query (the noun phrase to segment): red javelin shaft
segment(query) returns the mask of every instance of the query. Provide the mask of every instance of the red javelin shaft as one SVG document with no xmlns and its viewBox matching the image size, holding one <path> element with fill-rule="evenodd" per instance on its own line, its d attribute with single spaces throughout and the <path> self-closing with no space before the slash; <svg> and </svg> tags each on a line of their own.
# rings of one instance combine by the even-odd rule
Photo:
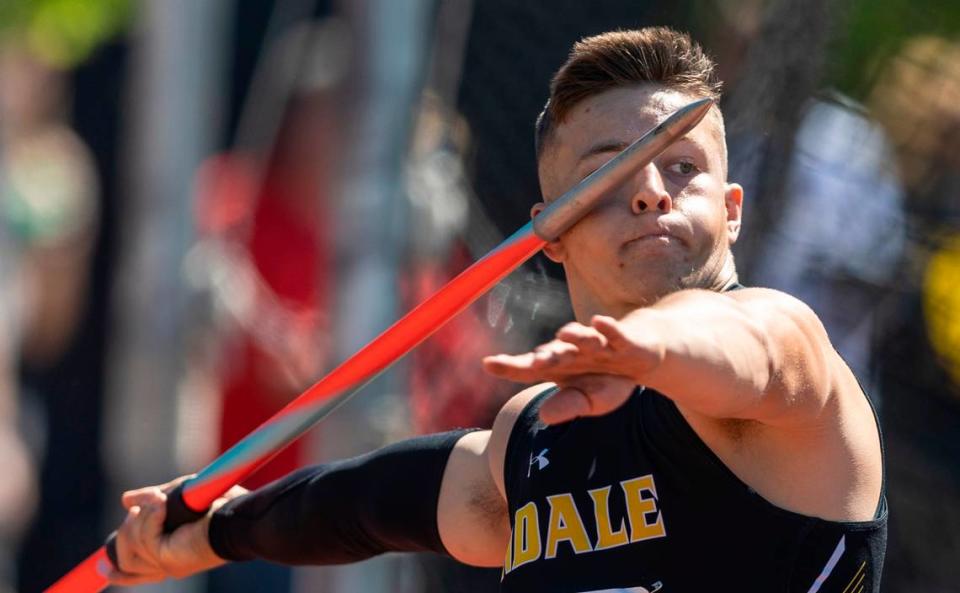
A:
<svg viewBox="0 0 960 593">
<path fill-rule="evenodd" d="M 181 501 L 187 512 L 202 515 L 212 502 L 329 414 L 371 380 L 479 297 L 500 280 L 542 248 L 544 244 L 557 238 L 593 208 L 606 194 L 648 163 L 674 141 L 695 127 L 711 107 L 712 101 L 703 99 L 683 107 L 636 141 L 594 173 L 546 207 L 534 221 L 527 224 L 344 362 L 180 487 Z M 97 551 L 47 589 L 45 593 L 97 593 L 108 585 L 106 577 L 110 567 L 108 550 L 112 542 Z M 169 524 L 170 504 L 168 500 L 168 526 L 170 531 L 189 519 Z"/>
</svg>

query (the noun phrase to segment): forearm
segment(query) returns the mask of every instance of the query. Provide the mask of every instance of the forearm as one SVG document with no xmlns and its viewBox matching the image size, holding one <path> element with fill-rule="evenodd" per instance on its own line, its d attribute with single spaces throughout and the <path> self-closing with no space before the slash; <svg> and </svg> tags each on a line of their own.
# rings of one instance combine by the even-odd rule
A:
<svg viewBox="0 0 960 593">
<path fill-rule="evenodd" d="M 308 468 L 227 503 L 211 516 L 209 532 L 210 544 L 218 555 L 229 560 L 263 559 L 288 564 L 334 564 L 358 561 L 387 551 L 426 551 L 445 552 L 437 527 L 436 512 L 441 483 L 449 455 L 454 445 L 468 431 L 458 431 L 409 440 L 350 460 Z"/>
<path fill-rule="evenodd" d="M 554 340 L 523 354 L 489 356 L 483 362 L 490 373 L 516 381 L 556 383 L 561 389 L 540 407 L 541 419 L 549 423 L 564 422 L 580 416 L 597 416 L 621 406 L 637 384 L 653 388 L 693 411 L 717 418 L 756 419 L 767 423 L 804 421 L 818 418 L 837 391 L 834 387 L 841 366 L 821 323 L 810 309 L 789 295 L 766 289 L 745 289 L 724 293 L 687 289 L 671 295 L 649 307 L 638 309 L 619 319 L 596 314 L 588 326 L 574 322 L 559 329 Z"/>
<path fill-rule="evenodd" d="M 811 395 L 807 391 L 821 385 L 823 381 L 810 381 L 814 370 L 822 366 L 823 358 L 798 312 L 778 299 L 759 298 L 746 291 L 737 291 L 744 294 L 721 293 L 699 290 L 688 290 L 669 296 L 650 308 L 637 310 L 623 319 L 624 324 L 640 343 L 656 350 L 658 361 L 636 377 L 639 383 L 654 388 L 693 410 L 713 417 L 758 419 L 775 416 L 798 400 Z"/>
</svg>

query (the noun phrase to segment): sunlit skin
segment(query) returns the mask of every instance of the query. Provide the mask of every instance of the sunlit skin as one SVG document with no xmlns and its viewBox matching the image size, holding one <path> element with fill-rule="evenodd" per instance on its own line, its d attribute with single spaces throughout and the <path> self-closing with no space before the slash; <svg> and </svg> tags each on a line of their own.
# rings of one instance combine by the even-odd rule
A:
<svg viewBox="0 0 960 593">
<path fill-rule="evenodd" d="M 692 132 L 675 143 L 622 186 L 544 252 L 564 267 L 577 320 L 585 321 L 598 312 L 618 317 L 682 288 L 720 289 L 737 277 L 729 247 L 738 239 L 743 191 L 739 185 L 726 183 L 724 136 L 716 113 L 710 113 Z M 696 97 L 662 89 L 652 84 L 611 90 L 580 102 L 555 130 L 540 161 L 539 170 L 544 198 L 548 203 L 591 173 L 637 138 Z M 531 212 L 537 214 L 545 205 L 538 202 Z"/>
</svg>

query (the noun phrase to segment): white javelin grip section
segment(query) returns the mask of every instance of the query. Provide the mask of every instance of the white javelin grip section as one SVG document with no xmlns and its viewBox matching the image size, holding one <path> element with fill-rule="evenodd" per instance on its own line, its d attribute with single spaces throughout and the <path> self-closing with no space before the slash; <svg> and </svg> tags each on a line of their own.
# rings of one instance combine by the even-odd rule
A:
<svg viewBox="0 0 960 593">
<path fill-rule="evenodd" d="M 672 143 L 688 133 L 701 121 L 713 104 L 712 99 L 700 99 L 679 109 L 662 122 L 634 142 L 588 177 L 566 192 L 533 219 L 533 232 L 544 241 L 552 242 L 584 216 L 610 191 L 626 180 L 631 174 L 649 163 Z"/>
</svg>

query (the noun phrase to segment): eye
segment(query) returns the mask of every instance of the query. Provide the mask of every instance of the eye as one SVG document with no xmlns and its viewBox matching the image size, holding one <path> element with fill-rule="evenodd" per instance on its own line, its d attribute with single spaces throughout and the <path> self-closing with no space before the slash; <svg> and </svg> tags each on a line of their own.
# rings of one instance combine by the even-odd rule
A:
<svg viewBox="0 0 960 593">
<path fill-rule="evenodd" d="M 582 181 L 597 171 L 600 167 L 594 167 L 587 170 L 586 173 L 579 175 L 579 181 Z"/>
<path fill-rule="evenodd" d="M 688 176 L 693 174 L 699 172 L 699 168 L 690 160 L 680 160 L 668 166 L 667 171 L 684 176 Z"/>
</svg>

